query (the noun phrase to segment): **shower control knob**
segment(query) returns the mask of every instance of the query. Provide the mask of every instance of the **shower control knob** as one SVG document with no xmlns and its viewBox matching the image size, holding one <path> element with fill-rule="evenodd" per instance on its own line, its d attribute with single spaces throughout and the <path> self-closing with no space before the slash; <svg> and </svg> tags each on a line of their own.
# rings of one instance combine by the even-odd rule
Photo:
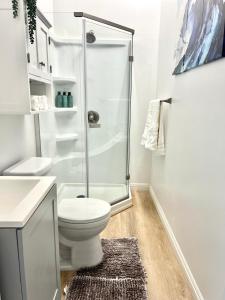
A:
<svg viewBox="0 0 225 300">
<path fill-rule="evenodd" d="M 94 111 L 89 111 L 88 114 L 88 122 L 94 124 L 98 123 L 99 119 L 99 115 L 98 112 Z"/>
<path fill-rule="evenodd" d="M 97 40 L 96 39 L 94 31 L 90 30 L 92 31 L 87 32 L 86 35 L 86 39 L 87 43 L 93 43 Z"/>
<path fill-rule="evenodd" d="M 95 118 L 93 114 L 92 113 L 89 117 L 89 121 L 92 122 L 93 122 Z"/>
</svg>

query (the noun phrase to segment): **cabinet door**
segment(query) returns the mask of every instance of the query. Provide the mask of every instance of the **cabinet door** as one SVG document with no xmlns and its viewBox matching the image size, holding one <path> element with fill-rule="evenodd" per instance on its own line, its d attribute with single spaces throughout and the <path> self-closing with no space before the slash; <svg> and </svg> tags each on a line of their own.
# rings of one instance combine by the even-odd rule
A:
<svg viewBox="0 0 225 300">
<path fill-rule="evenodd" d="M 18 256 L 17 233 L 15 228 L 1 228 L 0 231 L 0 300 L 10 300 L 14 299 L 19 300 L 23 300 L 20 277 L 20 266 Z"/>
<path fill-rule="evenodd" d="M 49 73 L 49 62 L 48 43 L 48 29 L 43 22 L 39 19 L 37 19 L 37 40 L 38 56 L 38 60 L 39 66 L 42 72 L 47 73 Z"/>
<path fill-rule="evenodd" d="M 38 51 L 37 46 L 37 31 L 35 31 L 34 36 L 34 42 L 35 43 L 31 44 L 29 39 L 28 32 L 27 33 L 28 46 L 29 58 L 29 65 L 30 71 L 32 74 L 32 70 L 36 70 L 36 73 L 39 69 Z"/>
<path fill-rule="evenodd" d="M 60 290 L 59 285 L 59 271 L 58 248 L 58 230 L 56 204 L 56 188 L 54 187 L 47 196 L 23 229 L 18 231 L 19 255 L 21 263 L 22 292 L 24 296 L 24 300 L 54 300 L 59 299 L 59 294 Z"/>
<path fill-rule="evenodd" d="M 34 34 L 34 42 L 32 45 L 30 42 L 28 34 L 27 37 L 28 42 L 29 62 L 28 67 L 29 71 L 29 75 L 30 74 L 37 77 L 41 77 L 42 79 L 50 81 L 51 79 L 50 69 L 49 56 L 49 37 L 48 28 L 37 16 L 37 25 L 36 30 Z"/>
</svg>

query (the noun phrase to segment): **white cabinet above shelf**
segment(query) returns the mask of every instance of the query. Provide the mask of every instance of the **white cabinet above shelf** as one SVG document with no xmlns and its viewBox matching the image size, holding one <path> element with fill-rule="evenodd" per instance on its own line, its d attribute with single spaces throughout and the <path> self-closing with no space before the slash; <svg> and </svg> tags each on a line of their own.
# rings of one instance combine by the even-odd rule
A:
<svg viewBox="0 0 225 300">
<path fill-rule="evenodd" d="M 52 67 L 50 61 L 50 46 L 48 41 L 49 37 L 49 30 L 52 26 L 51 25 L 41 12 L 37 8 L 37 26 L 36 30 L 34 34 L 34 41 L 32 45 L 29 39 L 27 41 L 27 47 L 28 51 L 27 55 L 28 63 L 28 72 L 30 78 L 35 78 L 40 81 L 50 83 L 51 81 L 51 73 Z"/>
<path fill-rule="evenodd" d="M 57 76 L 53 76 L 53 81 L 54 83 L 63 84 L 69 84 L 67 83 L 75 84 L 77 81 L 76 77 L 71 77 Z"/>
<path fill-rule="evenodd" d="M 2 42 L 0 48 L 0 63 L 2 74 L 0 82 L 1 97 L 0 98 L 0 115 L 5 114 L 31 114 L 31 94 L 33 94 L 34 82 L 39 85 L 34 87 L 36 91 L 35 95 L 46 95 L 49 99 L 53 99 L 49 92 L 48 94 L 43 93 L 42 85 L 51 86 L 52 82 L 51 75 L 51 66 L 49 58 L 50 55 L 48 39 L 50 25 L 43 16 L 40 11 L 37 10 L 37 27 L 34 33 L 34 43 L 30 44 L 28 30 L 25 22 L 26 10 L 26 6 L 24 1 L 18 1 L 19 5 L 19 14 L 17 18 L 13 18 L 11 9 L 4 10 L 4 3 L 11 7 L 11 0 L 0 1 L 0 38 Z M 40 82 L 41 91 L 38 91 Z M 48 86 L 46 90 L 51 90 Z"/>
<path fill-rule="evenodd" d="M 78 139 L 78 134 L 74 133 L 75 134 L 64 134 L 56 135 L 56 142 L 72 141 L 74 141 Z"/>
</svg>

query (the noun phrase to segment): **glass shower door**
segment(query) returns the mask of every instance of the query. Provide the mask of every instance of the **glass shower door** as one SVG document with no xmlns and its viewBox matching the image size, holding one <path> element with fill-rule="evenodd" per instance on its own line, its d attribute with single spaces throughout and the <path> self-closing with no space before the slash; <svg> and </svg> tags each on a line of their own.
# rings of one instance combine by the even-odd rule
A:
<svg viewBox="0 0 225 300">
<path fill-rule="evenodd" d="M 85 72 L 85 89 L 87 128 L 87 152 L 88 192 L 88 196 L 105 200 L 113 205 L 129 197 L 129 164 L 130 114 L 131 80 L 131 65 L 129 57 L 132 55 L 132 34 L 116 28 L 93 21 L 83 19 L 84 40 L 85 50 L 84 56 Z"/>
</svg>

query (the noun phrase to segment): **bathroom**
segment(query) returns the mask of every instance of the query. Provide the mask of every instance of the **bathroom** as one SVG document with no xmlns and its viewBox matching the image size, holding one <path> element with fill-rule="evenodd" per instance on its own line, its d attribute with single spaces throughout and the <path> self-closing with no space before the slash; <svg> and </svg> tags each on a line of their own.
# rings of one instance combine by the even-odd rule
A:
<svg viewBox="0 0 225 300">
<path fill-rule="evenodd" d="M 223 43 L 225 18 L 223 1 L 151 0 L 136 1 L 120 0 L 37 0 L 37 9 L 34 1 L 22 1 L 2 0 L 0 4 L 0 34 L 2 42 L 0 46 L 1 87 L 0 104 L 0 135 L 1 139 L 0 176 L 0 300 L 41 300 L 63 299 L 101 300 L 108 299 L 122 300 L 131 299 L 176 300 L 189 299 L 224 300 L 225 242 L 223 231 L 225 224 L 224 180 L 225 166 L 223 133 L 224 123 L 224 79 L 225 65 Z M 218 35 L 212 39 L 217 50 L 203 62 L 193 56 L 205 51 L 208 39 L 199 38 L 208 23 L 208 33 Z M 155 131 L 152 137 L 158 140 L 149 146 L 149 121 Z M 186 52 L 189 37 L 195 36 L 193 52 Z M 193 13 L 195 20 L 193 24 L 187 21 Z M 182 29 L 188 28 L 181 43 Z M 32 34 L 32 22 L 37 22 Z M 200 32 L 194 25 L 203 28 Z M 185 59 L 179 60 L 183 53 Z"/>
</svg>

